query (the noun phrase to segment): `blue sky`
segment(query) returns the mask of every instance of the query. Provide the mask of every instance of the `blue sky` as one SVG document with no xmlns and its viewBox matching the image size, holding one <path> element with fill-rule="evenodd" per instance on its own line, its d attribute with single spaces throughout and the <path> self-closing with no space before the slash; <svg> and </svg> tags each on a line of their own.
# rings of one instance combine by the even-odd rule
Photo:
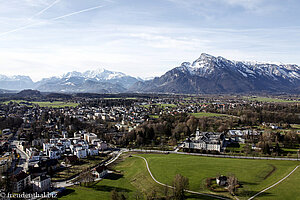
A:
<svg viewBox="0 0 300 200">
<path fill-rule="evenodd" d="M 35 80 L 65 73 L 72 70 L 82 71 L 100 68 L 123 72 L 133 76 L 148 77 L 160 75 L 185 61 L 194 61 L 203 52 L 236 60 L 245 60 L 270 61 L 296 64 L 300 64 L 300 2 L 296 0 L 8 0 L 0 0 L 0 74 L 11 75 L 19 74 L 31 76 Z"/>
</svg>

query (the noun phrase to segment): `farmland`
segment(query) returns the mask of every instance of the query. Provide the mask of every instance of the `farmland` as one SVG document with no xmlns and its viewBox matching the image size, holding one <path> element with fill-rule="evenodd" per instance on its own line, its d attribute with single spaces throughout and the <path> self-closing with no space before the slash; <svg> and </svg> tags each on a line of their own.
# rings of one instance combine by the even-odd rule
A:
<svg viewBox="0 0 300 200">
<path fill-rule="evenodd" d="M 31 106 L 36 105 L 40 106 L 41 107 L 47 107 L 58 108 L 71 107 L 75 107 L 79 105 L 78 103 L 69 102 L 57 101 L 49 102 L 51 101 L 31 101 L 17 100 L 13 100 L 11 101 L 7 101 L 3 103 L 6 104 L 7 104 L 11 102 L 17 103 L 21 105 Z"/>
</svg>

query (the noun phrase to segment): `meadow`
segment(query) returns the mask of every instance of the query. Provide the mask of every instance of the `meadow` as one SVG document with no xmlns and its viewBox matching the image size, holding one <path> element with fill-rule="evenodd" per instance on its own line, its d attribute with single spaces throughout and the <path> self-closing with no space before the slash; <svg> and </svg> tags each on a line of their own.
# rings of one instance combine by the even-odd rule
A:
<svg viewBox="0 0 300 200">
<path fill-rule="evenodd" d="M 25 105 L 30 107 L 33 104 L 39 105 L 41 107 L 46 107 L 59 108 L 72 107 L 76 107 L 80 104 L 71 102 L 55 101 L 51 102 L 47 101 L 43 102 L 44 101 L 32 101 L 16 100 L 10 100 L 12 101 L 7 101 L 3 103 L 5 104 L 9 104 L 7 103 L 13 102 L 17 103 L 21 105 Z"/>
<path fill-rule="evenodd" d="M 277 103 L 299 103 L 300 101 L 287 100 L 278 98 L 261 97 L 260 97 L 244 97 L 244 98 L 249 100 L 252 101 L 268 102 Z"/>
<path fill-rule="evenodd" d="M 214 177 L 219 174 L 225 175 L 234 174 L 238 179 L 242 186 L 237 192 L 239 199 L 246 199 L 276 182 L 285 176 L 300 163 L 296 161 L 281 161 L 259 160 L 216 158 L 195 156 L 170 154 L 166 155 L 154 154 L 140 154 L 148 160 L 150 169 L 157 180 L 163 183 L 171 184 L 174 176 L 179 173 L 189 178 L 190 190 L 206 193 L 212 193 L 205 186 L 206 179 L 210 177 Z M 146 169 L 145 163 L 142 159 L 134 157 L 128 157 L 113 168 L 120 171 L 122 175 L 113 175 L 118 178 L 108 178 L 101 181 L 93 186 L 88 188 L 79 186 L 69 188 L 70 194 L 61 199 L 94 199 L 88 197 L 91 196 L 103 199 L 109 199 L 110 195 L 110 191 L 115 190 L 122 192 L 130 199 L 134 199 L 138 191 L 142 192 L 146 195 L 150 191 L 156 190 L 157 196 L 163 196 L 165 189 L 153 181 Z M 300 191 L 296 189 L 299 178 L 299 170 L 289 178 L 274 188 L 259 196 L 257 199 L 295 199 L 300 195 Z M 209 197 L 187 194 L 189 199 L 210 199 Z M 229 197 L 228 193 L 216 193 L 219 195 L 225 195 Z"/>
<path fill-rule="evenodd" d="M 229 115 L 216 113 L 202 112 L 200 113 L 192 113 L 190 114 L 196 117 L 196 118 L 207 117 L 229 117 Z"/>
</svg>

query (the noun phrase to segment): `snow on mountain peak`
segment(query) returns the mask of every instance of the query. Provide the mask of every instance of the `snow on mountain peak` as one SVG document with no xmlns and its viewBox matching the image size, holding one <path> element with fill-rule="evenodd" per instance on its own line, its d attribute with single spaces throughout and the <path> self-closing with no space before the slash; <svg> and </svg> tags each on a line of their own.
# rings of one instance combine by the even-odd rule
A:
<svg viewBox="0 0 300 200">
<path fill-rule="evenodd" d="M 118 72 L 109 71 L 103 68 L 99 68 L 95 70 L 90 70 L 83 72 L 76 72 L 78 71 L 69 72 L 61 76 L 63 77 L 60 78 L 64 78 L 68 79 L 72 77 L 79 77 L 87 79 L 94 79 L 98 81 L 103 80 L 109 80 L 117 78 L 125 77 L 126 76 L 124 73 Z"/>
<path fill-rule="evenodd" d="M 300 67 L 296 65 L 287 65 L 280 63 L 270 62 L 268 63 L 264 62 L 250 61 L 252 62 L 246 61 L 232 61 L 227 59 L 220 56 L 216 57 L 205 53 L 202 53 L 200 57 L 192 63 L 186 62 L 182 63 L 179 69 L 183 71 L 188 71 L 190 74 L 195 75 L 202 77 L 206 77 L 210 74 L 212 74 L 215 70 L 220 69 L 224 69 L 229 70 L 235 73 L 238 73 L 245 77 L 252 77 L 265 76 L 275 80 L 277 80 L 279 77 L 287 80 L 292 81 L 296 79 L 300 79 Z"/>
</svg>

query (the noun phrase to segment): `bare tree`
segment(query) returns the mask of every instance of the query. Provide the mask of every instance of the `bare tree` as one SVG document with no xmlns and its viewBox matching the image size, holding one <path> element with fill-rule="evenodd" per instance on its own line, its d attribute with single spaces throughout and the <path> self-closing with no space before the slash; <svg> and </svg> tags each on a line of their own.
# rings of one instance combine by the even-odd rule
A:
<svg viewBox="0 0 300 200">
<path fill-rule="evenodd" d="M 229 192 L 232 194 L 233 194 L 237 191 L 238 181 L 238 179 L 234 176 L 236 175 L 230 175 L 229 177 L 228 175 L 227 184 L 228 182 L 228 187 L 227 187 Z"/>
<path fill-rule="evenodd" d="M 126 200 L 126 199 L 125 195 L 119 192 L 118 193 L 115 189 L 111 191 L 111 200 Z"/>
<path fill-rule="evenodd" d="M 173 185 L 174 189 L 173 190 L 174 192 L 174 196 L 175 200 L 181 200 L 185 199 L 184 191 L 187 189 L 188 189 L 189 185 L 189 180 L 188 178 L 183 176 L 180 174 L 176 174 L 173 181 Z"/>
<path fill-rule="evenodd" d="M 137 190 L 134 195 L 135 200 L 140 200 L 144 199 L 143 194 L 138 190 Z"/>
<path fill-rule="evenodd" d="M 119 200 L 120 198 L 120 197 L 117 191 L 116 190 L 112 190 L 111 193 L 111 200 Z"/>
<path fill-rule="evenodd" d="M 89 186 L 87 185 L 95 180 L 95 178 L 90 170 L 86 170 L 81 173 L 79 175 L 75 180 L 72 181 L 75 182 L 79 182 L 81 186 L 82 182 L 84 185 L 85 186 Z"/>
</svg>

